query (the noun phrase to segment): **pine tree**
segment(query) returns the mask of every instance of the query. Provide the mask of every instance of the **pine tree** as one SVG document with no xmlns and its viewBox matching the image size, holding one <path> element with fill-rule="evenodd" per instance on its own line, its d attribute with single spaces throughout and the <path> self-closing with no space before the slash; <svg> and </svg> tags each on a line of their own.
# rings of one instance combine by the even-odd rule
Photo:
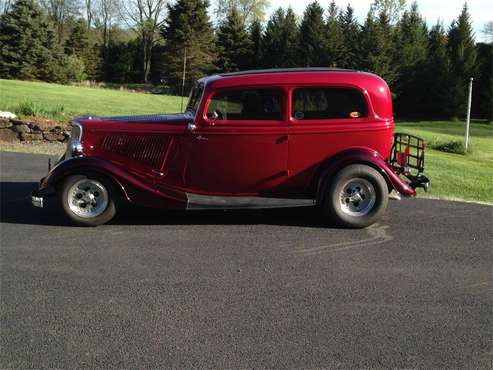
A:
<svg viewBox="0 0 493 370">
<path fill-rule="evenodd" d="M 261 66 L 262 60 L 262 24 L 257 20 L 252 22 L 250 29 L 251 51 L 251 56 L 249 65 L 249 69 L 257 69 Z"/>
<path fill-rule="evenodd" d="M 207 11 L 209 4 L 209 0 L 179 0 L 172 4 L 168 4 L 168 17 L 163 27 L 161 32 L 166 41 L 162 58 L 161 76 L 173 90 L 177 92 L 181 91 L 181 87 L 183 64 L 186 48 L 187 54 L 186 64 L 187 70 L 186 86 L 187 90 L 191 87 L 196 80 L 212 72 L 216 67 L 214 63 L 216 59 L 213 30 Z"/>
<path fill-rule="evenodd" d="M 87 22 L 82 18 L 75 22 L 67 39 L 65 43 L 65 52 L 70 55 L 75 54 L 81 56 L 89 47 L 89 34 L 87 26 Z"/>
<path fill-rule="evenodd" d="M 282 46 L 284 49 L 283 58 L 284 60 L 281 66 L 286 68 L 290 68 L 298 66 L 299 60 L 299 56 L 297 48 L 298 44 L 299 36 L 299 30 L 295 13 L 290 6 L 286 11 L 282 29 L 283 44 Z"/>
<path fill-rule="evenodd" d="M 65 53 L 70 56 L 73 55 L 77 56 L 84 63 L 84 70 L 86 77 L 91 80 L 97 80 L 100 78 L 103 62 L 100 48 L 96 46 L 91 36 L 91 31 L 88 27 L 87 22 L 82 18 L 74 23 L 65 43 Z"/>
<path fill-rule="evenodd" d="M 32 0 L 19 0 L 13 4 L 8 13 L 3 14 L 0 19 L 0 78 L 37 79 L 52 82 L 65 82 L 67 78 L 66 73 L 66 59 L 56 40 L 56 35 L 41 8 Z"/>
<path fill-rule="evenodd" d="M 462 114 L 466 113 L 468 86 L 470 77 L 474 77 L 477 71 L 476 60 L 477 62 L 477 55 L 471 21 L 467 4 L 465 4 L 457 20 L 452 23 L 448 33 L 448 50 L 453 74 L 452 75 L 451 87 L 453 91 L 451 105 L 451 112 L 454 118 Z"/>
<path fill-rule="evenodd" d="M 349 4 L 344 13 L 339 17 L 340 26 L 343 38 L 343 47 L 344 47 L 340 63 L 342 68 L 360 69 L 361 64 L 361 57 L 358 51 L 360 32 L 361 28 L 354 16 L 354 10 Z"/>
<path fill-rule="evenodd" d="M 406 113 L 411 114 L 416 111 L 416 107 L 422 106 L 424 95 L 422 91 L 422 85 L 425 62 L 427 57 L 428 37 L 428 31 L 425 21 L 419 13 L 417 4 L 415 1 L 411 6 L 410 10 L 404 12 L 402 17 L 398 24 L 398 29 L 396 37 L 396 63 L 399 69 L 398 74 L 399 75 L 394 86 L 394 91 L 398 96 L 396 103 L 396 110 L 401 113 Z"/>
<path fill-rule="evenodd" d="M 360 49 L 362 69 L 375 73 L 385 79 L 389 85 L 393 84 L 397 76 L 397 68 L 394 62 L 394 54 L 395 50 L 394 43 L 394 30 L 386 13 L 382 12 L 376 17 L 374 16 L 373 9 L 370 9 L 361 33 Z"/>
<path fill-rule="evenodd" d="M 476 45 L 478 56 L 478 63 L 479 69 L 474 88 L 475 88 L 473 96 L 473 115 L 479 117 L 488 119 L 491 124 L 493 121 L 493 63 L 493 44 L 479 43 Z"/>
<path fill-rule="evenodd" d="M 269 21 L 262 40 L 262 46 L 263 66 L 267 68 L 274 68 L 293 67 L 297 65 L 298 61 L 297 49 L 298 41 L 298 27 L 296 21 L 296 17 L 291 7 L 285 12 L 281 7 L 274 12 Z"/>
<path fill-rule="evenodd" d="M 422 107 L 420 111 L 430 116 L 439 117 L 444 117 L 450 115 L 449 107 L 450 95 L 450 61 L 447 52 L 447 37 L 444 29 L 441 23 L 437 23 L 429 32 L 428 41 L 428 46 L 423 82 L 422 91 L 427 92 L 423 94 L 425 99 Z"/>
<path fill-rule="evenodd" d="M 326 44 L 324 16 L 324 10 L 316 0 L 308 5 L 304 13 L 303 19 L 300 28 L 300 33 L 298 49 L 301 65 L 305 67 L 327 66 L 328 60 L 326 53 Z"/>
<path fill-rule="evenodd" d="M 236 8 L 232 8 L 230 13 L 220 26 L 217 33 L 218 60 L 217 63 L 220 72 L 233 72 L 247 69 L 250 64 L 250 61 L 252 57 L 252 42 L 241 18 L 239 13 Z"/>
<path fill-rule="evenodd" d="M 341 67 L 344 62 L 344 56 L 346 49 L 342 28 L 340 20 L 341 15 L 339 10 L 334 0 L 332 0 L 329 6 L 326 30 L 326 49 L 328 60 L 328 64 L 332 67 Z"/>
</svg>

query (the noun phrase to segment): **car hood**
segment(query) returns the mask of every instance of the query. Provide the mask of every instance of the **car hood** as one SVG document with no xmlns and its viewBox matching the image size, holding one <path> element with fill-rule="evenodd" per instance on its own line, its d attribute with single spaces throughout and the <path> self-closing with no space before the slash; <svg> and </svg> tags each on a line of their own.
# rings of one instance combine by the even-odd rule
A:
<svg viewBox="0 0 493 370">
<path fill-rule="evenodd" d="M 174 114 L 164 114 L 142 115 L 123 116 L 105 117 L 99 117 L 95 116 L 89 117 L 79 117 L 75 119 L 76 122 L 81 123 L 87 124 L 92 123 L 110 123 L 112 122 L 121 124 L 122 123 L 130 123 L 134 124 L 143 123 L 150 123 L 181 124 L 185 124 L 193 121 L 193 116 L 188 113 L 176 113 Z"/>
<path fill-rule="evenodd" d="M 184 123 L 188 122 L 194 118 L 188 113 L 175 113 L 173 114 L 166 114 L 144 115 L 121 116 L 109 117 L 97 117 L 103 121 L 110 121 L 122 123 L 128 122 L 129 123 Z"/>
</svg>

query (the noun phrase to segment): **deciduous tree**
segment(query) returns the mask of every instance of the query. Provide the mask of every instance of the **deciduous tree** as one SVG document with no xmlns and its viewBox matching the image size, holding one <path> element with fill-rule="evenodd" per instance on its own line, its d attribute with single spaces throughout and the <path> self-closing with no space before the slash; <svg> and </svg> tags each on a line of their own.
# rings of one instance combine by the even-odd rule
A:
<svg viewBox="0 0 493 370">
<path fill-rule="evenodd" d="M 261 22 L 264 20 L 267 8 L 269 4 L 268 0 L 216 0 L 216 5 L 214 13 L 219 23 L 223 22 L 225 18 L 233 9 L 237 9 L 241 21 L 245 27 L 249 27 L 255 20 Z"/>
<path fill-rule="evenodd" d="M 65 25 L 67 21 L 70 17 L 75 17 L 80 14 L 80 5 L 79 0 L 39 0 L 45 10 L 47 11 L 50 18 L 56 26 L 58 40 L 61 44 L 64 40 L 65 35 L 64 33 L 65 29 Z"/>
<path fill-rule="evenodd" d="M 139 36 L 142 46 L 142 54 L 143 60 L 142 64 L 143 74 L 143 82 L 148 83 L 151 67 L 152 53 L 158 39 L 158 31 L 163 24 L 165 19 L 164 15 L 167 0 L 127 0 L 122 3 L 123 7 L 123 14 L 128 23 L 135 31 Z"/>
</svg>

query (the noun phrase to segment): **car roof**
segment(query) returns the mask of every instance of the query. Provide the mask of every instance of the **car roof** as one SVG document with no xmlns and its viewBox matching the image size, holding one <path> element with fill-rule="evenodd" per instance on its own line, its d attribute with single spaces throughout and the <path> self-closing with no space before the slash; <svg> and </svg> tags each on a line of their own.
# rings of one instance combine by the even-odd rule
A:
<svg viewBox="0 0 493 370">
<path fill-rule="evenodd" d="M 292 84 L 313 83 L 336 83 L 344 81 L 346 83 L 355 86 L 359 86 L 368 85 L 369 80 L 376 80 L 383 81 L 380 77 L 371 73 L 348 69 L 330 68 L 322 68 L 318 67 L 315 68 L 268 69 L 254 70 L 218 74 L 203 78 L 199 81 L 209 88 L 220 88 L 247 85 L 251 86 L 258 85 Z"/>
<path fill-rule="evenodd" d="M 290 68 L 268 69 L 250 70 L 234 72 L 225 73 L 217 74 L 222 77 L 237 76 L 247 75 L 262 74 L 285 73 L 319 72 L 359 72 L 356 70 L 351 69 L 335 68 L 313 67 L 307 68 Z"/>
</svg>

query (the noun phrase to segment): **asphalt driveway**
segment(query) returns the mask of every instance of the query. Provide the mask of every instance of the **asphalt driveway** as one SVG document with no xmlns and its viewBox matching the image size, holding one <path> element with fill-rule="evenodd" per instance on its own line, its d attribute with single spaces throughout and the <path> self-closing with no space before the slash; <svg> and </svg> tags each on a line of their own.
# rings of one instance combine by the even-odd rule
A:
<svg viewBox="0 0 493 370">
<path fill-rule="evenodd" d="M 30 207 L 29 193 L 46 170 L 47 156 L 0 153 L 0 193 L 1 299 L 0 368 L 346 368 L 492 368 L 493 313 L 492 308 L 492 241 L 493 207 L 461 203 L 417 199 L 391 203 L 383 221 L 367 230 L 345 230 L 321 227 L 311 210 L 296 210 L 179 213 L 132 209 L 109 225 L 97 228 L 78 228 L 64 225 L 53 211 Z"/>
</svg>

